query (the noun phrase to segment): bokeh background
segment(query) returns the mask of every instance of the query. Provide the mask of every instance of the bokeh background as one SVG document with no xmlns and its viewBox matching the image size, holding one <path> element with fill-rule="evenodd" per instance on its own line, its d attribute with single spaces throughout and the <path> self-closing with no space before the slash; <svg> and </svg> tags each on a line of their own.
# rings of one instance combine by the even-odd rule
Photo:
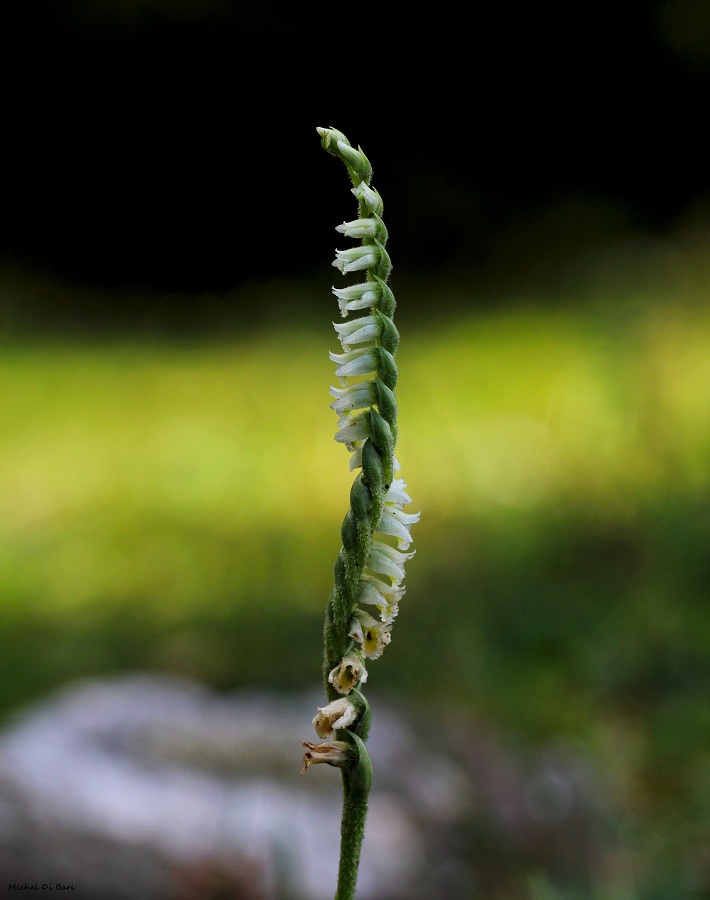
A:
<svg viewBox="0 0 710 900">
<path fill-rule="evenodd" d="M 407 594 L 390 649 L 371 669 L 371 682 L 389 699 L 499 729 L 524 749 L 563 739 L 584 747 L 604 786 L 616 849 L 574 884 L 523 859 L 504 860 L 485 897 L 710 898 L 710 255 L 710 173 L 704 129 L 710 83 L 710 6 L 702 0 L 593 5 L 564 10 L 528 5 L 405 13 L 389 24 L 379 14 L 331 9 L 327 14 L 224 0 L 55 0 L 22 11 L 7 32 L 10 95 L 6 109 L 0 261 L 0 708 L 6 719 L 75 678 L 144 670 L 192 677 L 222 692 L 252 685 L 284 692 L 318 683 L 322 621 L 350 478 L 328 405 L 337 307 L 331 296 L 334 226 L 356 212 L 343 168 L 321 150 L 315 126 L 333 124 L 368 152 L 385 205 L 400 333 L 400 461 L 420 518 Z"/>
</svg>

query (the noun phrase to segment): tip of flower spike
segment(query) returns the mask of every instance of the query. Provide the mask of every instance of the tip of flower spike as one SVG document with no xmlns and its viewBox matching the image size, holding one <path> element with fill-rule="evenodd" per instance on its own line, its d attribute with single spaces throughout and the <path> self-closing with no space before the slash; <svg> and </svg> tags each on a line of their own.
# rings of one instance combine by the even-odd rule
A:
<svg viewBox="0 0 710 900">
<path fill-rule="evenodd" d="M 344 134 L 336 129 L 332 128 L 317 127 L 316 129 L 321 138 L 321 142 L 324 149 L 338 156 L 337 146 L 339 142 L 344 143 L 349 147 L 349 142 Z"/>
</svg>

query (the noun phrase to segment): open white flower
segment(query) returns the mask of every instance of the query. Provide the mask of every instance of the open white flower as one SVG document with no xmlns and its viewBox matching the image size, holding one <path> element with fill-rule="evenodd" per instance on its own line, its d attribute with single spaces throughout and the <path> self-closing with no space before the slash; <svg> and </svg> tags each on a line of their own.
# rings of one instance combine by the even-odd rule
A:
<svg viewBox="0 0 710 900">
<path fill-rule="evenodd" d="M 333 326 L 338 335 L 342 345 L 347 350 L 349 345 L 367 342 L 376 340 L 381 336 L 382 326 L 380 320 L 374 315 L 361 317 L 341 324 L 334 323 Z"/>
<path fill-rule="evenodd" d="M 380 619 L 383 623 L 391 625 L 398 614 L 398 603 L 405 591 L 404 587 L 387 585 L 376 577 L 364 573 L 360 583 L 360 592 L 358 598 L 358 603 L 375 606 L 380 614 Z"/>
<path fill-rule="evenodd" d="M 338 665 L 332 669 L 328 676 L 328 680 L 339 694 L 347 695 L 359 683 L 363 683 L 367 681 L 368 674 L 362 661 L 355 653 L 345 655 Z"/>
<path fill-rule="evenodd" d="M 330 407 L 340 415 L 348 411 L 363 409 L 370 407 L 373 402 L 373 390 L 371 381 L 367 381 L 348 385 L 341 389 L 331 387 L 329 393 L 336 398 L 330 405 Z"/>
<path fill-rule="evenodd" d="M 386 543 L 373 539 L 365 566 L 374 572 L 391 577 L 395 583 L 400 583 L 404 578 L 404 563 L 415 555 L 415 551 L 408 553 L 404 553 Z"/>
<path fill-rule="evenodd" d="M 379 258 L 379 252 L 376 246 L 372 245 L 366 245 L 344 249 L 346 250 L 336 250 L 336 258 L 332 265 L 337 268 L 344 274 L 375 267 Z"/>
<path fill-rule="evenodd" d="M 375 659 L 380 657 L 384 651 L 385 646 L 391 641 L 390 631 L 391 625 L 379 622 L 363 610 L 356 609 L 350 624 L 349 635 L 361 644 L 363 656 L 370 659 Z"/>
<path fill-rule="evenodd" d="M 350 350 L 342 354 L 329 353 L 330 359 L 334 362 L 338 363 L 335 374 L 341 380 L 341 384 L 345 386 L 347 377 L 373 374 L 377 366 L 377 362 L 372 352 L 366 348 L 361 350 Z"/>
<path fill-rule="evenodd" d="M 381 595 L 387 605 L 392 605 L 398 603 L 404 595 L 405 591 L 405 587 L 397 583 L 391 584 L 386 582 L 376 575 L 368 572 L 364 571 L 361 577 L 361 585 L 368 585 L 375 590 Z"/>
<path fill-rule="evenodd" d="M 391 536 L 396 537 L 398 542 L 398 548 L 401 550 L 407 550 L 412 542 L 409 526 L 419 521 L 420 513 L 410 514 L 406 514 L 392 504 L 385 503 L 377 529 L 380 533 Z"/>
<path fill-rule="evenodd" d="M 363 282 L 363 283 L 352 285 L 339 289 L 333 287 L 332 291 L 338 301 L 340 312 L 343 318 L 347 317 L 348 312 L 372 307 L 376 304 L 378 297 L 376 282 Z"/>
<path fill-rule="evenodd" d="M 347 445 L 352 445 L 356 442 L 363 441 L 371 435 L 370 425 L 366 413 L 351 419 L 345 413 L 339 422 L 342 426 L 335 435 L 335 441 L 343 443 Z"/>
<path fill-rule="evenodd" d="M 352 702 L 344 696 L 333 701 L 323 708 L 318 708 L 318 714 L 312 719 L 315 730 L 319 737 L 324 739 L 330 737 L 334 730 L 346 728 L 357 719 L 357 711 Z"/>
<path fill-rule="evenodd" d="M 398 582 L 390 583 L 377 575 L 365 570 L 361 577 L 361 602 L 371 602 L 379 609 L 381 621 L 387 624 L 391 624 L 397 616 L 400 602 L 406 592 L 406 588 Z"/>
<path fill-rule="evenodd" d="M 385 497 L 385 502 L 389 504 L 393 503 L 400 507 L 411 503 L 411 499 L 405 491 L 406 485 L 403 478 L 393 479 L 392 484 Z M 395 470 L 401 468 L 395 458 Z"/>
</svg>

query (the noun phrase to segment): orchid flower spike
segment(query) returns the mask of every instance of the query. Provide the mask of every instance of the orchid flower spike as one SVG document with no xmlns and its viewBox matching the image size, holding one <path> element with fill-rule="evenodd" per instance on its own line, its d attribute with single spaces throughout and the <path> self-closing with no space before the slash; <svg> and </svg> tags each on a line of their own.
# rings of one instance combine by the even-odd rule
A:
<svg viewBox="0 0 710 900">
<path fill-rule="evenodd" d="M 343 275 L 357 274 L 357 282 L 333 288 L 341 317 L 349 321 L 334 325 L 343 352 L 329 353 L 340 386 L 330 388 L 331 406 L 338 418 L 335 441 L 344 444 L 350 455 L 350 470 L 358 470 L 350 492 L 350 506 L 341 527 L 342 546 L 334 568 L 334 587 L 326 607 L 323 672 L 328 701 L 312 721 L 320 739 L 330 738 L 335 730 L 339 739 L 325 744 L 308 744 L 303 768 L 322 761 L 343 769 L 344 799 L 341 856 L 337 900 L 353 900 L 372 769 L 365 747 L 370 720 L 369 705 L 360 690 L 369 676 L 364 661 L 378 659 L 390 643 L 393 625 L 404 593 L 405 563 L 413 557 L 411 527 L 420 517 L 403 511 L 411 501 L 394 455 L 398 432 L 396 392 L 398 373 L 394 358 L 400 338 L 393 321 L 395 299 L 387 283 L 391 268 L 381 195 L 371 186 L 372 167 L 361 149 L 353 147 L 343 133 L 333 128 L 317 128 L 324 150 L 344 162 L 352 182 L 352 191 L 358 203 L 357 215 L 335 229 L 346 238 L 361 242 L 337 251 L 333 265 Z"/>
<path fill-rule="evenodd" d="M 336 566 L 336 585 L 333 602 L 342 603 L 341 632 L 326 650 L 328 664 L 326 675 L 330 696 L 343 695 L 366 678 L 363 659 L 378 659 L 391 640 L 391 629 L 403 595 L 404 565 L 412 557 L 410 528 L 420 516 L 403 512 L 410 500 L 403 479 L 394 477 L 399 465 L 393 457 L 397 433 L 397 406 L 395 396 L 397 371 L 394 359 L 399 339 L 392 317 L 396 303 L 386 283 L 391 265 L 384 246 L 387 234 L 382 218 L 383 204 L 380 194 L 370 185 L 371 169 L 361 150 L 352 148 L 343 133 L 333 129 L 318 128 L 324 148 L 344 161 L 353 181 L 352 191 L 358 202 L 358 217 L 335 228 L 344 236 L 359 240 L 359 245 L 336 251 L 334 266 L 344 274 L 365 271 L 364 281 L 333 289 L 342 317 L 348 320 L 334 326 L 343 351 L 330 354 L 340 386 L 330 388 L 331 407 L 339 417 L 335 440 L 345 445 L 351 456 L 351 469 L 363 469 L 351 491 L 351 507 L 343 527 L 342 567 Z M 345 576 L 339 584 L 338 572 Z"/>
</svg>

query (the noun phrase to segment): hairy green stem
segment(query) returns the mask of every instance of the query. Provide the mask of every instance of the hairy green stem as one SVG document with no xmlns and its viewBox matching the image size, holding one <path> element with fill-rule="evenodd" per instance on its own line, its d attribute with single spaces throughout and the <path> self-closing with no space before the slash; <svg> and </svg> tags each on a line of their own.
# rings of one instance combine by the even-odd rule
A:
<svg viewBox="0 0 710 900">
<path fill-rule="evenodd" d="M 352 732 L 349 736 L 357 752 L 357 760 L 354 765 L 342 771 L 343 785 L 343 806 L 341 824 L 341 842 L 337 892 L 334 900 L 352 900 L 355 896 L 360 856 L 368 808 L 368 797 L 372 781 L 372 766 L 363 740 Z"/>
</svg>

